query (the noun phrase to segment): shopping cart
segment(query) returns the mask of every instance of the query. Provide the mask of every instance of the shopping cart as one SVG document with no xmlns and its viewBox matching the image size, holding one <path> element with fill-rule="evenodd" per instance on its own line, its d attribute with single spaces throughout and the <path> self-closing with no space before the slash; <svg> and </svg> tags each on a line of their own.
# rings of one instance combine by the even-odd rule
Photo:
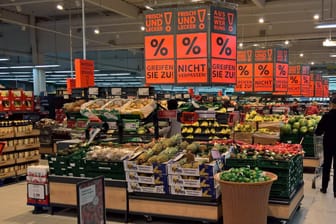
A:
<svg viewBox="0 0 336 224">
<path fill-rule="evenodd" d="M 323 136 L 318 136 L 314 135 L 314 153 L 315 157 L 319 160 L 319 166 L 315 168 L 314 175 L 312 182 L 312 188 L 315 189 L 316 187 L 316 180 L 321 176 L 323 167 Z"/>
</svg>

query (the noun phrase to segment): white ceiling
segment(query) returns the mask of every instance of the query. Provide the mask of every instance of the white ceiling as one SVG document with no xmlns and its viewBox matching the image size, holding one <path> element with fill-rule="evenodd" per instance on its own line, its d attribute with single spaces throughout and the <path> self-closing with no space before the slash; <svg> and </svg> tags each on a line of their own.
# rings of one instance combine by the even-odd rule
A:
<svg viewBox="0 0 336 224">
<path fill-rule="evenodd" d="M 70 58 L 82 57 L 83 49 L 81 7 L 81 0 L 63 0 L 65 11 L 56 10 L 56 4 L 62 2 L 62 0 L 0 0 L 0 56 L 10 56 L 11 60 L 7 62 L 0 62 L 0 67 L 22 64 L 61 64 L 61 67 L 47 70 L 70 70 Z M 322 41 L 329 37 L 336 37 L 336 29 L 329 30 L 315 29 L 314 14 L 320 14 L 320 20 L 334 20 L 336 0 L 234 0 L 225 2 L 238 4 L 238 42 L 243 42 L 245 47 L 257 44 L 264 46 L 284 45 L 285 40 L 289 40 L 290 63 L 299 63 L 304 64 L 313 62 L 317 65 L 334 69 L 334 59 L 328 55 L 336 51 L 335 47 L 328 48 L 322 46 Z M 87 58 L 95 60 L 95 68 L 100 71 L 96 73 L 105 74 L 130 72 L 132 77 L 141 77 L 143 70 L 143 32 L 139 29 L 143 22 L 142 12 L 147 4 L 153 8 L 172 7 L 178 7 L 188 4 L 201 4 L 186 0 L 85 0 L 86 39 Z M 101 75 L 96 77 L 98 84 L 112 85 L 108 79 L 113 79 L 113 84 L 119 84 L 127 76 L 109 75 Z M 1 73 L 9 72 L 10 78 L 16 78 L 25 75 L 25 80 L 30 80 L 27 74 L 13 74 L 13 69 L 0 69 L 0 80 L 9 75 Z M 64 81 L 66 76 L 70 76 L 70 73 L 47 74 L 48 81 Z M 264 24 L 258 24 L 259 17 L 266 19 Z M 100 28 L 100 35 L 92 33 L 95 28 Z M 226 1 L 212 0 L 213 3 L 220 4 Z M 32 71 L 31 70 L 19 70 L 19 72 Z M 304 56 L 300 57 L 301 52 Z"/>
</svg>

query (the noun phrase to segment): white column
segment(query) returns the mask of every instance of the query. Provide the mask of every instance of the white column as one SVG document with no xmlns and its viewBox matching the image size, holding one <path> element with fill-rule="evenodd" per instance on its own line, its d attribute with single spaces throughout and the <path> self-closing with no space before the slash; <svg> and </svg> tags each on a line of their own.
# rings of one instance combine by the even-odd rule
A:
<svg viewBox="0 0 336 224">
<path fill-rule="evenodd" d="M 34 96 L 39 96 L 41 92 L 46 92 L 46 76 L 44 70 L 36 68 L 34 68 L 33 71 L 33 80 Z"/>
</svg>

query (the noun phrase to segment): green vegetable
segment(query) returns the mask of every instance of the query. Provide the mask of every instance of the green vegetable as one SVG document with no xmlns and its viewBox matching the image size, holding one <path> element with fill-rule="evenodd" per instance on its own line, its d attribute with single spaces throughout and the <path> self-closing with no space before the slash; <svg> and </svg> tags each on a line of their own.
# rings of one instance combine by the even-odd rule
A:
<svg viewBox="0 0 336 224">
<path fill-rule="evenodd" d="M 225 171 L 221 173 L 220 178 L 221 180 L 234 182 L 251 183 L 262 182 L 270 180 L 268 176 L 267 177 L 263 171 L 256 167 L 255 169 L 251 169 L 247 167 L 245 168 L 246 167 L 242 168 L 233 168 L 229 170 Z"/>
</svg>

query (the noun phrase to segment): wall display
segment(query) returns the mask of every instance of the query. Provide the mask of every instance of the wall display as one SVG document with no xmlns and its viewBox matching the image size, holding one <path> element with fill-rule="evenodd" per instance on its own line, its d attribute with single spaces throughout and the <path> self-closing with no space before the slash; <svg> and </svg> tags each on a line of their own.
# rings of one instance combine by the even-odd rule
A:
<svg viewBox="0 0 336 224">
<path fill-rule="evenodd" d="M 94 77 L 94 61 L 90 60 L 79 59 L 75 59 L 75 66 L 76 84 L 76 88 L 84 88 L 88 87 L 95 86 Z"/>
<path fill-rule="evenodd" d="M 236 9 L 225 8 L 209 6 L 183 7 L 175 9 L 164 9 L 145 12 L 145 56 L 146 84 L 178 84 L 182 85 L 191 84 L 236 84 L 236 32 L 237 16 Z"/>
<path fill-rule="evenodd" d="M 240 91 L 245 92 L 252 92 L 253 90 L 253 62 L 252 64 L 253 51 L 251 50 L 238 50 L 237 53 L 237 81 L 235 87 L 235 91 L 238 92 Z"/>
</svg>

